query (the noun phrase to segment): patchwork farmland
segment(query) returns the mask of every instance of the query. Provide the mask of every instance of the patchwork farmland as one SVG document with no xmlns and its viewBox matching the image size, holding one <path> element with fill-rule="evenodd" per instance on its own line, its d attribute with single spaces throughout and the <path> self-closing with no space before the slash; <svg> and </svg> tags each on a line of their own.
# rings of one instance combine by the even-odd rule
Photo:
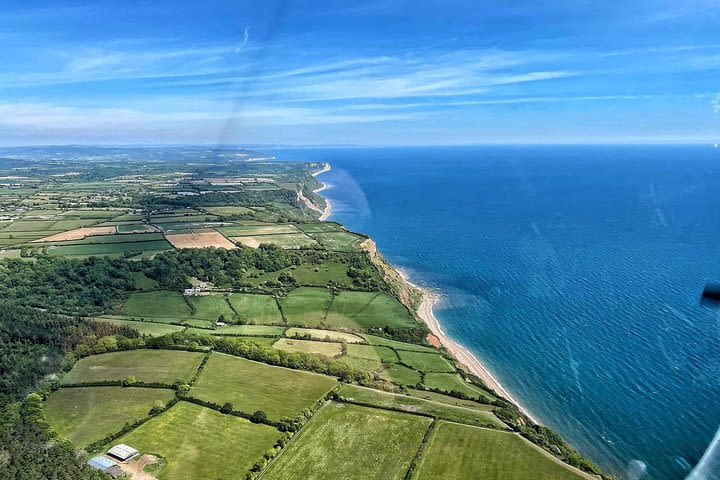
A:
<svg viewBox="0 0 720 480">
<path fill-rule="evenodd" d="M 582 478 L 594 468 L 544 427 L 535 426 L 515 408 L 458 365 L 446 350 L 428 344 L 426 327 L 416 317 L 420 294 L 397 278 L 381 257 L 372 254 L 365 236 L 350 232 L 337 223 L 317 221 L 317 211 L 300 198 L 300 193 L 322 211 L 323 199 L 312 192 L 320 185 L 313 175 L 325 165 L 216 160 L 204 149 L 173 150 L 168 159 L 158 160 L 152 149 L 135 158 L 123 148 L 113 152 L 59 163 L 52 153 L 33 162 L 33 179 L 16 178 L 0 186 L 0 279 L 6 303 L 0 314 L 14 325 L 13 335 L 26 335 L 11 353 L 14 377 L 18 411 L 33 416 L 13 428 L 34 428 L 23 438 L 38 438 L 34 453 L 50 447 L 54 461 L 64 458 L 80 472 L 62 478 L 88 478 L 88 459 L 100 457 L 134 478 L 147 479 L 374 479 L 481 478 L 511 480 Z M 112 460 L 107 452 L 121 443 L 138 456 Z M 130 158 L 121 164 L 107 158 Z"/>
</svg>

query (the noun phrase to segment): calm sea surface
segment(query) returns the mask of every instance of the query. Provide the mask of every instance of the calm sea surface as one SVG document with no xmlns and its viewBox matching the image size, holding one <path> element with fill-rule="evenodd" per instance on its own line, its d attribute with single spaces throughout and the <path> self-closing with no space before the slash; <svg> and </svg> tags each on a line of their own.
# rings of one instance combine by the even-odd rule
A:
<svg viewBox="0 0 720 480">
<path fill-rule="evenodd" d="M 699 305 L 699 297 L 705 282 L 720 282 L 720 150 L 707 147 L 592 147 L 490 147 L 274 150 L 280 160 L 329 161 L 335 169 L 320 178 L 332 186 L 323 194 L 332 200 L 335 209 L 331 219 L 373 236 L 386 258 L 409 273 L 413 280 L 442 293 L 445 300 L 436 313 L 447 333 L 476 353 L 527 409 L 606 470 L 625 478 L 682 479 L 705 451 L 720 423 L 720 312 Z"/>
</svg>

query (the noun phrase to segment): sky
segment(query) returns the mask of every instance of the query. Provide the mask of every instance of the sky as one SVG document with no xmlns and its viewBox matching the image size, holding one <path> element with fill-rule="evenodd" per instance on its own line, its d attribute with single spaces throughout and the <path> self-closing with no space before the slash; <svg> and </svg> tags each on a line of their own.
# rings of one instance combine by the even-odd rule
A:
<svg viewBox="0 0 720 480">
<path fill-rule="evenodd" d="M 427 145 L 567 143 L 720 143 L 720 0 L 627 0 L 620 2 L 573 0 L 454 1 L 396 0 L 336 1 L 314 0 L 213 1 L 62 1 L 4 0 L 0 20 L 0 145 L 59 144 L 156 144 Z"/>
</svg>

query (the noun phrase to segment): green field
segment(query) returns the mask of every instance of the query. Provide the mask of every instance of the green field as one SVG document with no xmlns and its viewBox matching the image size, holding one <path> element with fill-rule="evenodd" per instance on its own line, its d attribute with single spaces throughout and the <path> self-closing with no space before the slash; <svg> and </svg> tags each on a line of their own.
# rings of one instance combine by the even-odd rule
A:
<svg viewBox="0 0 720 480">
<path fill-rule="evenodd" d="M 340 357 L 337 361 L 339 362 L 367 372 L 374 372 L 378 370 L 382 367 L 382 363 L 377 360 L 368 359 L 353 357 L 343 356 L 345 357 Z"/>
<path fill-rule="evenodd" d="M 130 252 L 140 252 L 169 250 L 173 247 L 165 240 L 158 240 L 154 241 L 134 242 L 119 243 L 66 245 L 58 244 L 48 247 L 48 255 L 72 256 L 111 255 L 118 255 Z"/>
<path fill-rule="evenodd" d="M 50 242 L 48 243 L 55 245 L 61 245 L 65 246 L 72 245 L 88 245 L 103 244 L 126 243 L 132 243 L 134 242 L 143 244 L 147 242 L 163 241 L 164 239 L 163 235 L 159 233 L 138 233 L 134 234 L 121 234 L 91 235 L 82 239 Z"/>
<path fill-rule="evenodd" d="M 119 325 L 126 325 L 139 331 L 140 333 L 153 336 L 158 336 L 181 331 L 186 327 L 175 325 L 145 321 L 134 321 L 111 317 L 98 317 L 94 320 Z"/>
<path fill-rule="evenodd" d="M 36 221 L 28 220 L 18 220 L 6 226 L 3 230 L 5 232 L 45 232 L 58 231 L 52 227 L 56 220 L 40 220 Z"/>
<path fill-rule="evenodd" d="M 419 373 L 402 365 L 390 365 L 383 370 L 380 374 L 381 378 L 387 381 L 401 385 L 414 386 L 421 382 L 421 377 Z"/>
<path fill-rule="evenodd" d="M 420 352 L 437 353 L 438 350 L 429 346 L 418 345 L 400 342 L 382 337 L 371 335 L 364 334 L 360 335 L 371 345 L 379 345 L 391 347 L 397 350 L 419 351 Z"/>
<path fill-rule="evenodd" d="M 303 287 L 292 291 L 287 296 L 279 300 L 283 310 L 284 315 L 288 322 L 292 324 L 308 326 L 318 326 L 322 325 L 332 298 L 331 294 L 325 289 L 321 288 L 309 288 Z"/>
<path fill-rule="evenodd" d="M 339 343 L 334 343 L 319 341 L 296 339 L 280 338 L 277 342 L 273 344 L 273 347 L 283 351 L 304 353 L 313 354 L 318 354 L 330 357 L 335 357 L 341 355 L 342 351 L 342 345 Z"/>
<path fill-rule="evenodd" d="M 0 250 L 0 260 L 2 259 L 15 258 L 21 258 L 21 252 L 23 252 L 19 249 L 15 249 L 13 250 Z"/>
<path fill-rule="evenodd" d="M 447 392 L 453 391 L 453 390 L 462 392 L 472 398 L 484 398 L 489 402 L 495 398 L 492 394 L 464 380 L 460 374 L 442 373 L 426 373 L 424 383 L 426 387 L 437 389 Z"/>
<path fill-rule="evenodd" d="M 61 383 L 68 384 L 100 381 L 123 380 L 132 375 L 140 382 L 157 382 L 170 385 L 177 380 L 188 381 L 194 376 L 204 356 L 202 353 L 167 350 L 131 350 L 91 356 L 79 360 L 63 379 Z"/>
<path fill-rule="evenodd" d="M 210 320 L 190 318 L 186 320 L 182 320 L 182 323 L 191 327 L 195 327 L 207 329 L 214 327 L 216 321 Z M 169 319 L 173 321 L 178 321 L 178 319 Z M 153 319 L 154 321 L 158 321 L 157 319 Z"/>
<path fill-rule="evenodd" d="M 228 299 L 240 318 L 248 323 L 263 324 L 283 324 L 284 322 L 274 297 L 267 295 L 260 295 L 237 293 L 231 293 Z"/>
<path fill-rule="evenodd" d="M 218 227 L 217 230 L 226 236 L 232 237 L 247 236 L 253 236 L 285 234 L 297 234 L 302 232 L 292 224 L 262 224 L 260 225 L 238 225 L 223 227 Z"/>
<path fill-rule="evenodd" d="M 217 327 L 214 329 L 209 329 L 189 328 L 188 333 L 217 335 L 240 336 L 269 336 L 278 337 L 282 335 L 285 329 L 284 327 L 277 326 L 255 325 L 225 325 L 227 326 Z"/>
<path fill-rule="evenodd" d="M 271 346 L 273 344 L 277 341 L 277 338 L 273 337 L 265 337 L 249 336 L 245 336 L 247 337 L 242 337 L 242 340 L 250 342 L 258 343 L 258 344 Z"/>
<path fill-rule="evenodd" d="M 128 299 L 123 306 L 123 313 L 126 315 L 139 318 L 170 318 L 180 322 L 184 319 L 191 317 L 192 312 L 186 301 L 181 294 L 176 292 L 164 291 L 155 291 L 153 292 L 145 292 L 133 293 Z"/>
<path fill-rule="evenodd" d="M 145 224 L 126 224 L 122 225 L 117 226 L 118 233 L 133 233 L 152 232 L 156 230 L 153 226 Z"/>
<path fill-rule="evenodd" d="M 343 231 L 343 228 L 339 224 L 331 222 L 320 222 L 318 223 L 310 223 L 298 224 L 297 227 L 301 230 L 306 233 L 338 232 Z"/>
<path fill-rule="evenodd" d="M 335 297 L 327 317 L 327 325 L 338 328 L 367 329 L 373 327 L 384 327 L 388 325 L 400 328 L 409 327 L 414 327 L 416 323 L 412 316 L 404 306 L 390 294 L 383 292 L 343 292 Z"/>
<path fill-rule="evenodd" d="M 203 295 L 201 296 L 188 296 L 187 299 L 194 310 L 193 318 L 208 320 L 214 323 L 218 320 L 221 315 L 227 320 L 232 320 L 236 315 L 226 300 L 225 295 Z"/>
<path fill-rule="evenodd" d="M 477 479 L 498 480 L 578 480 L 585 477 L 560 462 L 539 448 L 513 433 L 496 431 L 444 422 L 440 422 L 431 436 L 414 478 L 416 480 L 434 480 L 440 478 L 450 480 L 473 480 Z"/>
<path fill-rule="evenodd" d="M 251 214 L 254 212 L 250 208 L 239 206 L 219 206 L 217 207 L 206 207 L 205 209 L 208 213 L 220 216 L 224 216 L 243 215 Z"/>
<path fill-rule="evenodd" d="M 320 340 L 329 340 L 350 343 L 365 343 L 363 338 L 353 334 L 328 330 L 301 328 L 292 328 L 288 328 L 285 334 L 287 337 L 302 336 L 310 336 L 310 338 Z"/>
<path fill-rule="evenodd" d="M 181 480 L 214 479 L 242 480 L 254 463 L 261 459 L 265 451 L 272 447 L 281 434 L 270 426 L 253 424 L 247 420 L 184 402 L 179 402 L 169 410 L 149 421 L 120 439 L 115 443 L 124 443 L 144 453 L 154 454 L 165 459 L 166 463 L 157 476 L 158 480 Z"/>
<path fill-rule="evenodd" d="M 398 363 L 398 357 L 392 349 L 386 347 L 367 345 L 349 344 L 347 347 L 347 352 L 348 356 L 373 360 L 382 361 L 389 363 Z"/>
<path fill-rule="evenodd" d="M 132 423 L 147 416 L 155 401 L 167 402 L 175 397 L 175 392 L 171 390 L 148 388 L 102 387 L 84 387 L 80 388 L 62 388 L 50 394 L 44 405 L 45 417 L 54 430 L 81 447 L 102 439 L 109 434 L 117 432 L 127 423 Z"/>
<path fill-rule="evenodd" d="M 247 235 L 227 237 L 236 242 L 239 242 L 250 247 L 256 248 L 262 244 L 272 244 L 282 248 L 290 249 L 319 247 L 319 244 L 312 238 L 302 233 L 296 233 L 294 234 L 267 234 L 252 236 Z"/>
<path fill-rule="evenodd" d="M 404 351 L 398 351 L 400 361 L 416 370 L 426 372 L 436 372 L 451 373 L 456 371 L 456 369 L 443 355 L 427 353 Z"/>
<path fill-rule="evenodd" d="M 329 281 L 336 282 L 347 287 L 352 287 L 352 279 L 347 275 L 348 265 L 344 263 L 334 262 L 325 262 L 317 264 L 303 264 L 287 268 L 274 272 L 265 272 L 261 274 L 256 271 L 257 277 L 246 277 L 245 280 L 256 286 L 260 285 L 269 280 L 276 280 L 282 274 L 289 274 L 293 276 L 301 286 L 307 286 L 326 287 Z M 377 279 L 381 279 L 378 274 Z"/>
<path fill-rule="evenodd" d="M 158 282 L 148 277 L 140 272 L 133 272 L 133 278 L 136 288 L 145 291 L 158 289 Z"/>
<path fill-rule="evenodd" d="M 434 392 L 424 390 L 406 389 L 405 393 L 411 396 L 432 401 L 438 403 L 443 403 L 449 405 L 467 407 L 481 410 L 490 411 L 494 408 L 492 405 L 479 403 L 472 400 L 465 400 Z"/>
<path fill-rule="evenodd" d="M 312 406 L 339 383 L 334 378 L 312 373 L 272 366 L 222 354 L 213 353 L 194 387 L 190 392 L 191 396 L 222 405 L 227 402 L 232 402 L 234 409 L 248 413 L 258 410 L 264 410 L 270 419 L 277 420 L 284 417 L 293 418 L 304 408 Z"/>
<path fill-rule="evenodd" d="M 347 286 L 352 286 L 352 279 L 347 275 L 348 265 L 343 263 L 333 262 L 327 262 L 316 265 L 312 264 L 306 264 L 293 267 L 289 272 L 297 281 L 299 284 L 307 286 L 325 286 L 332 281 Z"/>
<path fill-rule="evenodd" d="M 310 234 L 313 238 L 325 248 L 329 250 L 338 251 L 357 251 L 361 249 L 361 245 L 367 238 L 347 232 L 339 231 L 341 232 L 334 232 L 314 233 Z"/>
<path fill-rule="evenodd" d="M 412 413 L 417 413 L 432 416 L 436 418 L 471 425 L 502 429 L 508 428 L 494 414 L 488 411 L 448 405 L 405 395 L 391 393 L 353 385 L 344 385 L 338 390 L 338 395 L 349 401 L 385 408 L 399 409 Z"/>
<path fill-rule="evenodd" d="M 333 402 L 319 411 L 312 420 L 267 470 L 264 480 L 402 480 L 430 424 L 429 418 Z"/>
</svg>

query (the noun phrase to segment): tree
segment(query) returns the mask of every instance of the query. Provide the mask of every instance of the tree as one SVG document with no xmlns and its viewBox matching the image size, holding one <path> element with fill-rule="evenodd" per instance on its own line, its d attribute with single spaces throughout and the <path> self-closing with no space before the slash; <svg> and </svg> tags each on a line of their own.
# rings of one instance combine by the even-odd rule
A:
<svg viewBox="0 0 720 480">
<path fill-rule="evenodd" d="M 267 415 L 264 411 L 260 410 L 257 410 L 252 414 L 250 418 L 251 422 L 256 423 L 263 423 L 267 422 Z"/>
<path fill-rule="evenodd" d="M 128 387 L 134 385 L 137 381 L 136 377 L 135 377 L 131 375 L 122 381 L 123 386 Z"/>
<path fill-rule="evenodd" d="M 182 383 L 178 383 L 176 387 L 176 389 L 180 395 L 185 395 L 190 391 L 191 387 L 189 384 Z"/>
<path fill-rule="evenodd" d="M 149 415 L 156 415 L 162 412 L 165 408 L 165 403 L 160 400 L 156 400 L 153 405 L 149 412 Z"/>
<path fill-rule="evenodd" d="M 226 414 L 231 414 L 234 409 L 233 404 L 229 402 L 227 402 L 221 407 L 220 412 Z"/>
</svg>

